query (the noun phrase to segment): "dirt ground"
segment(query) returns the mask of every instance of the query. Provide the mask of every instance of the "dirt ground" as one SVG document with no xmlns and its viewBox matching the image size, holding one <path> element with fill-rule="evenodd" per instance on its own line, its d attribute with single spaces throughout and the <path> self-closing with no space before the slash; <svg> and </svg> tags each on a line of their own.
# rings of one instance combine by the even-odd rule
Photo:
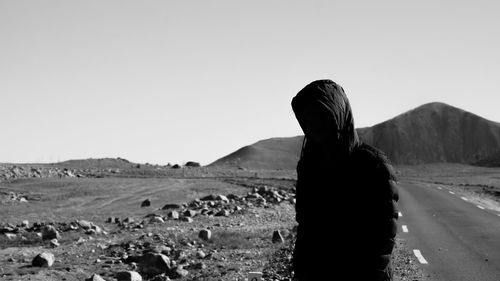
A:
<svg viewBox="0 0 500 281">
<path fill-rule="evenodd" d="M 139 270 L 140 262 L 134 258 L 149 253 L 163 253 L 170 258 L 172 266 L 183 269 L 180 273 L 161 277 L 143 276 L 145 280 L 230 280 L 246 280 L 249 272 L 264 272 L 264 280 L 291 280 L 291 255 L 295 238 L 294 227 L 294 173 L 290 171 L 272 172 L 230 172 L 206 173 L 186 173 L 197 176 L 140 178 L 130 177 L 26 179 L 0 183 L 0 226 L 8 230 L 0 235 L 0 280 L 84 280 L 94 274 L 99 274 L 106 280 L 115 280 L 118 271 Z M 448 184 L 456 188 L 494 201 L 498 199 L 494 193 L 499 187 L 500 169 L 478 169 L 467 166 L 451 166 L 438 172 L 437 167 L 427 166 L 423 167 L 397 167 L 399 174 L 404 180 Z M 398 237 L 393 262 L 395 280 L 427 280 L 410 250 L 406 248 L 404 240 Z M 59 246 L 53 248 L 49 240 L 43 240 L 36 235 L 45 224 L 53 224 L 60 232 Z M 184 213 L 177 219 L 169 217 L 171 210 L 161 210 L 167 204 L 180 205 L 182 212 L 191 208 L 198 210 L 191 222 L 183 220 Z M 31 267 L 32 259 L 40 252 L 52 252 L 55 257 L 55 264 L 49 268 Z M 90 233 L 77 223 L 81 220 L 85 220 L 100 228 L 103 233 Z M 196 200 L 211 194 L 232 196 L 231 200 L 211 198 L 213 202 Z M 214 213 L 202 214 L 208 202 L 212 211 L 231 210 L 226 214 L 221 215 Z M 211 238 L 205 241 L 198 236 L 200 230 L 211 230 Z M 283 240 L 273 244 L 273 233 L 279 229 Z M 26 202 L 11 199 L 13 193 L 19 198 L 24 197 Z M 140 207 L 144 199 L 149 199 L 150 206 Z M 29 228 L 20 226 L 24 220 L 28 220 Z M 5 235 L 9 230 L 16 234 L 15 238 Z M 110 217 L 117 218 L 121 222 L 109 221 Z"/>
</svg>

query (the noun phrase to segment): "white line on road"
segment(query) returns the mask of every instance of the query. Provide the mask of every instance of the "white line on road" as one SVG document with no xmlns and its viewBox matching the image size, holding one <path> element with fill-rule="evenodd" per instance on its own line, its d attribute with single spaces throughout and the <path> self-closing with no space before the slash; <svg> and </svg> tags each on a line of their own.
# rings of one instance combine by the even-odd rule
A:
<svg viewBox="0 0 500 281">
<path fill-rule="evenodd" d="M 485 208 L 479 205 L 477 205 L 477 207 L 484 210 Z"/>
<path fill-rule="evenodd" d="M 409 232 L 407 226 L 406 225 L 402 225 L 402 228 L 403 232 L 408 233 Z"/>
<path fill-rule="evenodd" d="M 398 216 L 401 217 L 403 216 L 401 212 L 398 212 Z"/>
<path fill-rule="evenodd" d="M 450 191 L 448 192 L 451 194 L 456 194 L 454 192 Z"/>
<path fill-rule="evenodd" d="M 468 201 L 468 199 L 464 197 L 461 197 L 462 200 L 467 201 Z"/>
<path fill-rule="evenodd" d="M 421 253 L 420 250 L 414 249 L 413 251 L 415 256 L 417 257 L 418 261 L 422 264 L 428 264 L 428 263 Z"/>
</svg>

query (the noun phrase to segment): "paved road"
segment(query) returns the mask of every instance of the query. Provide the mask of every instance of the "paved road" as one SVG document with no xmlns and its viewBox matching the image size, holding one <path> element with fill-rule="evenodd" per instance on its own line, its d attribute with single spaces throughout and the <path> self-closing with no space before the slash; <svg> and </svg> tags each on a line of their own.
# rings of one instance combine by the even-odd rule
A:
<svg viewBox="0 0 500 281">
<path fill-rule="evenodd" d="M 411 249 L 419 250 L 422 255 L 420 261 L 425 272 L 429 274 L 431 280 L 442 281 L 500 281 L 500 218 L 499 213 L 479 207 L 475 204 L 465 200 L 461 194 L 452 194 L 446 186 L 435 185 L 399 183 L 400 199 L 399 206 L 402 216 L 399 221 L 400 228 L 398 235 L 406 240 Z"/>
</svg>

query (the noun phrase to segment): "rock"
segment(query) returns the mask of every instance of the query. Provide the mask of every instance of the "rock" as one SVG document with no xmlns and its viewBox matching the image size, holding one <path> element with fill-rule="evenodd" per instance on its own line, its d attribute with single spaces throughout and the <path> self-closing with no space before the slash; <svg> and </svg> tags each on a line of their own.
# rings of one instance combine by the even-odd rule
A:
<svg viewBox="0 0 500 281">
<path fill-rule="evenodd" d="M 170 261 L 168 257 L 162 254 L 154 253 L 148 253 L 139 258 L 138 264 L 141 272 L 149 276 L 153 276 L 167 272 L 171 269 L 170 265 Z"/>
<path fill-rule="evenodd" d="M 175 278 L 181 278 L 186 276 L 190 273 L 188 271 L 184 269 L 180 266 L 178 266 L 170 273 L 170 277 Z"/>
<path fill-rule="evenodd" d="M 144 200 L 141 204 L 141 207 L 147 207 L 151 206 L 151 201 L 148 199 Z"/>
<path fill-rule="evenodd" d="M 202 262 L 198 262 L 198 263 L 192 265 L 192 268 L 196 270 L 199 270 L 206 269 L 207 266 Z"/>
<path fill-rule="evenodd" d="M 28 202 L 26 198 L 25 197 L 21 197 L 19 200 L 19 202 L 23 203 L 27 203 Z"/>
<path fill-rule="evenodd" d="M 217 200 L 217 196 L 213 194 L 209 195 L 208 195 L 199 199 L 202 201 L 213 201 Z"/>
<path fill-rule="evenodd" d="M 197 212 L 193 210 L 188 210 L 190 209 L 187 210 L 182 214 L 187 217 L 192 217 L 196 216 Z"/>
<path fill-rule="evenodd" d="M 53 248 L 59 247 L 60 245 L 57 239 L 52 239 L 50 242 L 50 246 Z"/>
<path fill-rule="evenodd" d="M 32 264 L 33 267 L 51 267 L 53 264 L 55 260 L 55 258 L 53 254 L 48 252 L 44 252 L 40 254 L 39 254 L 33 259 Z"/>
<path fill-rule="evenodd" d="M 152 279 L 150 280 L 153 281 L 168 281 L 172 280 L 167 276 L 163 275 L 159 275 L 157 276 L 156 276 Z"/>
<path fill-rule="evenodd" d="M 94 274 L 93 275 L 86 279 L 84 280 L 87 281 L 105 281 L 100 275 Z"/>
<path fill-rule="evenodd" d="M 163 206 L 162 210 L 175 209 L 180 209 L 182 206 L 178 204 L 167 204 Z"/>
<path fill-rule="evenodd" d="M 226 217 L 230 215 L 230 212 L 227 210 L 221 210 L 214 215 L 216 216 L 226 216 Z"/>
<path fill-rule="evenodd" d="M 84 220 L 80 220 L 77 222 L 80 227 L 85 230 L 87 230 L 91 229 L 93 224 L 91 222 Z"/>
<path fill-rule="evenodd" d="M 114 223 L 115 222 L 115 218 L 114 217 L 110 217 L 105 221 L 108 223 Z"/>
<path fill-rule="evenodd" d="M 140 274 L 134 271 L 123 271 L 125 272 L 120 272 L 116 274 L 116 277 L 117 281 L 142 281 L 142 278 Z"/>
<path fill-rule="evenodd" d="M 206 241 L 210 240 L 211 238 L 211 231 L 207 229 L 204 229 L 200 231 L 198 237 L 203 240 Z"/>
<path fill-rule="evenodd" d="M 183 217 L 179 220 L 186 222 L 191 223 L 194 221 L 192 218 L 188 217 Z"/>
<path fill-rule="evenodd" d="M 21 224 L 21 226 L 25 228 L 29 228 L 29 221 L 27 220 L 23 220 Z"/>
<path fill-rule="evenodd" d="M 126 223 L 133 223 L 134 221 L 134 219 L 130 217 L 128 217 L 124 219 L 123 222 Z"/>
<path fill-rule="evenodd" d="M 161 245 L 155 248 L 155 252 L 163 254 L 168 256 L 169 255 L 171 254 L 172 250 L 170 247 L 163 245 Z"/>
<path fill-rule="evenodd" d="M 272 239 L 273 244 L 274 243 L 284 243 L 284 239 L 279 230 L 275 231 L 274 231 Z"/>
<path fill-rule="evenodd" d="M 229 203 L 229 199 L 227 197 L 223 195 L 217 195 L 216 200 L 221 201 L 228 203 Z"/>
<path fill-rule="evenodd" d="M 201 167 L 200 163 L 192 161 L 188 161 L 185 165 L 187 167 Z"/>
<path fill-rule="evenodd" d="M 167 215 L 168 218 L 175 219 L 179 219 L 179 213 L 176 211 L 170 211 Z"/>
<path fill-rule="evenodd" d="M 13 240 L 17 238 L 17 235 L 12 233 L 5 233 L 5 237 L 6 236 L 8 240 Z"/>
<path fill-rule="evenodd" d="M 196 256 L 197 258 L 202 259 L 206 257 L 205 251 L 204 253 L 202 250 L 198 250 L 200 251 L 197 251 Z"/>
<path fill-rule="evenodd" d="M 60 237 L 59 233 L 55 227 L 51 225 L 49 225 L 45 227 L 44 228 L 42 231 L 42 239 L 45 240 L 60 239 Z"/>
<path fill-rule="evenodd" d="M 153 216 L 150 220 L 150 223 L 163 223 L 165 222 L 162 217 L 156 216 L 154 218 Z"/>
</svg>

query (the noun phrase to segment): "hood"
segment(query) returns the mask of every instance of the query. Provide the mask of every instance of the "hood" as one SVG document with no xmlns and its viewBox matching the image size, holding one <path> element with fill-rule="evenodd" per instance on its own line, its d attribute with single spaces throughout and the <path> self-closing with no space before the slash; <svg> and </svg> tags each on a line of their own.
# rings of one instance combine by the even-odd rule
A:
<svg viewBox="0 0 500 281">
<path fill-rule="evenodd" d="M 332 118 L 333 123 L 335 127 L 331 128 L 335 133 L 338 138 L 336 150 L 349 154 L 359 142 L 357 134 L 355 129 L 353 116 L 348 99 L 342 87 L 331 80 L 318 80 L 309 84 L 300 91 L 292 100 L 292 107 L 296 117 L 304 133 L 304 110 L 307 105 L 313 102 L 318 102 L 322 104 L 330 114 L 328 118 Z M 305 146 L 307 146 L 307 134 L 305 137 Z"/>
</svg>

